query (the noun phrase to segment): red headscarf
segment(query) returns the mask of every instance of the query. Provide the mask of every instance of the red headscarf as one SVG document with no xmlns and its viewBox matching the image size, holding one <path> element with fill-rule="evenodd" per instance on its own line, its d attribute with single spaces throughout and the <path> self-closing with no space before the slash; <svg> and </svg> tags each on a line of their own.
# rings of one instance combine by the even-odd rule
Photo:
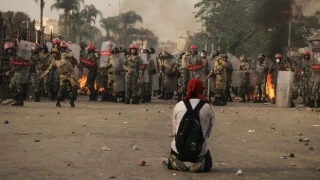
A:
<svg viewBox="0 0 320 180">
<path fill-rule="evenodd" d="M 203 84 L 200 79 L 196 78 L 194 78 L 189 81 L 187 89 L 187 93 L 183 100 L 189 100 L 192 94 L 196 95 L 198 99 L 203 100 L 210 104 L 209 100 L 202 94 L 203 88 L 204 90 Z"/>
</svg>

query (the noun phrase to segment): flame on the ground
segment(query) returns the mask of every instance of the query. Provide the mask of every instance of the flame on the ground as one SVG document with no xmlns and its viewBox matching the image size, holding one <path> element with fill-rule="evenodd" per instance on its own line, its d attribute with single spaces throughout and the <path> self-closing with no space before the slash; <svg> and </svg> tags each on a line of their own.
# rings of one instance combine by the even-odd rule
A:
<svg viewBox="0 0 320 180">
<path fill-rule="evenodd" d="M 79 83 L 79 87 L 80 87 L 78 91 L 78 94 L 81 95 L 90 95 L 90 91 L 88 87 L 86 85 L 87 78 L 88 74 L 88 70 L 86 69 L 84 69 L 81 78 L 80 77 L 78 81 Z M 104 88 L 100 87 L 99 86 L 98 93 L 100 94 L 104 92 L 105 91 Z M 97 90 L 97 82 L 95 81 L 94 85 Z"/>
<path fill-rule="evenodd" d="M 272 77 L 271 73 L 268 73 L 267 77 L 266 88 L 266 93 L 269 99 L 271 100 L 275 98 L 275 91 L 273 87 L 272 86 Z"/>
</svg>

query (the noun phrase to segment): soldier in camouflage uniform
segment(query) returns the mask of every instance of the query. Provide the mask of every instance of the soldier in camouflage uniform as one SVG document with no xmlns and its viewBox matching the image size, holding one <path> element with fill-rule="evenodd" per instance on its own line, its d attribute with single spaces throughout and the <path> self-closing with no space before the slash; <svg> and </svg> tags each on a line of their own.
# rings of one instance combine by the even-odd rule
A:
<svg viewBox="0 0 320 180">
<path fill-rule="evenodd" d="M 240 58 L 240 71 L 244 71 L 245 72 L 245 76 L 240 85 L 240 95 L 242 99 L 240 102 L 250 102 L 250 95 L 249 91 L 250 81 L 250 76 L 249 72 L 247 72 L 249 69 L 249 63 L 248 63 L 246 58 L 243 54 Z M 246 98 L 247 95 L 247 100 Z"/>
<path fill-rule="evenodd" d="M 149 73 L 147 68 L 148 64 L 144 64 L 141 66 L 142 74 L 142 82 L 139 90 L 140 102 L 143 103 L 147 102 L 151 102 L 152 88 L 152 83 L 151 76 L 149 76 Z M 150 66 L 151 65 L 150 58 L 151 60 L 150 51 L 148 49 L 144 49 L 143 53 L 146 54 L 147 54 L 147 59 L 148 57 L 147 63 L 148 61 Z M 148 82 L 145 82 L 146 79 L 148 79 Z"/>
<path fill-rule="evenodd" d="M 129 48 L 130 51 L 130 55 L 129 55 L 124 63 L 125 75 L 125 90 L 126 96 L 125 94 L 126 100 L 125 104 L 130 104 L 130 100 L 132 97 L 132 101 L 131 104 L 139 104 L 139 97 L 138 95 L 139 85 L 142 81 L 142 73 L 141 68 L 142 64 L 142 60 L 140 56 L 138 56 L 138 48 L 136 44 L 131 44 Z"/>
<path fill-rule="evenodd" d="M 110 61 L 106 64 L 106 68 L 108 72 L 107 78 L 108 78 L 107 84 L 107 88 L 108 94 L 110 94 L 112 97 L 107 100 L 111 99 L 110 100 L 115 103 L 119 102 L 117 101 L 118 93 L 120 92 L 116 92 L 115 88 L 114 87 L 114 80 L 115 82 L 114 74 L 114 70 L 112 69 L 112 65 Z M 120 52 L 119 48 L 115 47 L 112 50 L 112 55 L 110 57 L 111 59 L 113 55 L 117 54 L 121 53 Z"/>
<path fill-rule="evenodd" d="M 40 73 L 40 75 L 44 72 L 46 71 L 49 66 L 51 62 L 50 55 L 48 51 L 48 46 L 45 44 L 44 44 L 40 47 L 41 51 L 39 55 L 40 57 L 40 62 L 37 68 L 38 73 Z M 48 97 L 49 90 L 48 85 L 48 77 L 50 76 L 47 76 L 41 83 L 40 87 L 43 97 Z"/>
<path fill-rule="evenodd" d="M 186 82 L 182 82 L 187 80 L 181 75 L 183 70 L 182 71 L 181 65 L 182 57 L 184 56 L 185 52 L 182 52 L 179 57 L 175 65 L 173 72 L 178 74 L 178 86 L 176 99 L 178 102 L 182 100 L 182 96 L 185 96 L 186 89 L 183 89 L 183 84 L 186 84 Z"/>
<path fill-rule="evenodd" d="M 214 63 L 213 69 L 211 71 L 208 76 L 208 78 L 212 76 L 214 74 L 216 74 L 216 83 L 215 96 L 215 100 L 214 105 L 218 105 L 222 106 L 226 105 L 226 99 L 225 95 L 226 85 L 226 71 L 227 65 L 226 61 L 227 59 L 227 55 L 221 54 L 220 56 Z"/>
<path fill-rule="evenodd" d="M 157 98 L 167 100 L 172 99 L 174 95 L 174 92 L 169 92 L 170 89 L 173 89 L 171 88 L 167 88 L 172 85 L 172 81 L 171 80 L 176 77 L 176 73 L 172 72 L 174 71 L 175 61 L 173 64 L 172 61 L 173 56 L 166 51 L 163 51 L 162 54 L 161 58 L 161 62 L 160 66 L 162 78 L 161 79 L 161 96 Z"/>
<path fill-rule="evenodd" d="M 60 74 L 56 66 L 55 65 L 49 73 L 47 79 L 47 83 L 49 91 L 49 98 L 51 101 L 55 101 L 58 95 L 58 93 L 60 85 Z M 52 41 L 52 49 L 55 49 L 59 51 L 59 54 L 56 56 L 60 56 L 60 46 L 61 42 L 60 39 L 56 38 Z M 49 66 L 51 63 L 52 59 L 51 57 L 50 63 Z M 56 57 L 59 58 L 61 57 Z"/>
<path fill-rule="evenodd" d="M 86 84 L 90 92 L 89 99 L 91 101 L 97 101 L 98 94 L 97 90 L 95 86 L 95 81 L 97 76 L 98 64 L 98 58 L 95 53 L 95 48 L 93 44 L 89 44 L 87 47 L 87 53 L 86 58 L 82 58 L 81 61 L 81 69 L 83 68 L 87 68 L 89 72 L 88 73 Z"/>
<path fill-rule="evenodd" d="M 38 65 L 39 67 L 40 62 L 40 58 L 39 51 L 40 45 L 37 43 L 35 43 L 32 48 L 31 53 L 31 64 L 29 70 L 29 82 L 31 85 L 34 91 L 35 97 L 35 102 L 40 102 L 40 83 L 38 78 L 37 69 Z"/>
<path fill-rule="evenodd" d="M 226 60 L 227 64 L 226 69 L 226 93 L 225 91 L 226 96 L 226 100 L 227 102 L 231 102 L 233 101 L 231 95 L 231 87 L 232 81 L 233 67 L 232 63 L 227 59 Z M 228 58 L 228 56 L 225 57 Z"/>
<path fill-rule="evenodd" d="M 24 97 L 27 90 L 27 86 L 28 80 L 29 75 L 30 59 L 24 59 L 24 54 L 22 53 L 30 53 L 28 52 L 16 52 L 16 57 L 14 54 L 15 49 L 14 46 L 15 46 L 12 42 L 9 42 L 5 43 L 4 48 L 6 52 L 10 57 L 11 61 L 12 69 L 11 68 L 12 77 L 10 81 L 9 89 L 12 93 L 16 102 L 11 106 L 23 106 L 24 104 Z M 17 43 L 20 48 L 20 44 L 17 40 Z"/>
<path fill-rule="evenodd" d="M 257 75 L 257 79 L 255 89 L 253 102 L 256 103 L 261 103 L 259 102 L 266 103 L 266 82 L 266 75 L 268 70 L 264 62 L 265 58 L 265 55 L 261 54 L 258 57 L 257 63 L 255 69 Z M 261 100 L 262 98 L 262 102 Z"/>
<path fill-rule="evenodd" d="M 270 72 L 272 76 L 272 86 L 275 91 L 275 97 L 276 97 L 277 82 L 278 74 L 279 71 L 284 71 L 285 69 L 284 63 L 282 61 L 282 55 L 278 53 L 278 54 L 275 55 L 275 61 L 272 65 L 270 69 Z M 272 104 L 275 104 L 275 98 L 273 98 L 272 100 Z"/>
<path fill-rule="evenodd" d="M 74 72 L 72 63 L 68 60 L 67 59 L 67 55 L 66 53 L 62 53 L 60 58 L 59 53 L 59 49 L 55 48 L 51 50 L 52 56 L 52 61 L 49 67 L 45 72 L 40 78 L 42 79 L 55 67 L 58 69 L 60 77 L 60 86 L 57 99 L 56 107 L 61 107 L 60 101 L 64 99 L 66 93 L 70 93 L 70 99 L 71 99 L 70 103 L 71 107 L 75 107 L 74 101 L 76 100 L 78 87 L 78 83 L 76 78 L 72 75 Z M 69 92 L 68 89 L 72 89 Z M 72 87 L 67 87 L 70 86 Z"/>
<path fill-rule="evenodd" d="M 311 79 L 311 67 L 310 56 L 310 52 L 306 51 L 303 55 L 304 59 L 301 62 L 301 83 L 300 92 L 301 90 L 303 100 L 302 103 L 306 106 L 311 103 L 310 102 L 311 96 L 310 97 L 311 89 L 311 82 L 310 77 Z"/>
</svg>

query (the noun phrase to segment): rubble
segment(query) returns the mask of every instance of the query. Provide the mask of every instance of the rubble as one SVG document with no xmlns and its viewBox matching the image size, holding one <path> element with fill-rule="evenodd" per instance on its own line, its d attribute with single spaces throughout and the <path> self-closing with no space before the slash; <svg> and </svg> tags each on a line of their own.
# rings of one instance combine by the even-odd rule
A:
<svg viewBox="0 0 320 180">
<path fill-rule="evenodd" d="M 294 158 L 295 156 L 293 153 L 289 155 L 290 158 Z"/>
<path fill-rule="evenodd" d="M 169 134 L 169 136 L 170 138 L 174 138 L 174 135 L 173 134 Z"/>
<path fill-rule="evenodd" d="M 318 169 L 317 167 L 317 171 L 320 171 L 320 166 Z"/>
<path fill-rule="evenodd" d="M 309 142 L 309 139 L 307 138 L 305 138 L 301 141 L 304 142 Z"/>
<path fill-rule="evenodd" d="M 236 174 L 238 177 L 238 175 L 242 175 L 243 171 L 242 173 L 242 170 L 238 170 Z"/>
<path fill-rule="evenodd" d="M 112 151 L 112 149 L 106 146 L 103 146 L 101 149 L 104 151 Z"/>
<path fill-rule="evenodd" d="M 304 134 L 300 133 L 297 135 L 301 136 Z"/>
<path fill-rule="evenodd" d="M 135 150 L 139 150 L 139 149 L 138 145 L 136 145 L 132 148 Z"/>
<path fill-rule="evenodd" d="M 36 142 L 40 142 L 40 140 L 33 140 Z"/>
<path fill-rule="evenodd" d="M 110 176 L 110 179 L 115 179 L 117 177 L 114 176 Z"/>
<path fill-rule="evenodd" d="M 249 130 L 248 133 L 255 133 L 255 130 Z"/>
<path fill-rule="evenodd" d="M 145 166 L 146 165 L 146 161 L 142 160 L 141 160 L 139 164 L 141 166 Z"/>
<path fill-rule="evenodd" d="M 163 159 L 162 164 L 163 166 L 167 166 L 169 164 L 164 160 Z"/>
<path fill-rule="evenodd" d="M 44 117 L 44 114 L 41 114 L 38 116 L 43 117 Z"/>
<path fill-rule="evenodd" d="M 306 148 L 309 150 L 314 150 L 314 147 L 310 146 L 312 147 Z"/>
<path fill-rule="evenodd" d="M 7 120 L 3 122 L 5 123 L 3 124 L 9 124 L 9 121 Z"/>
</svg>

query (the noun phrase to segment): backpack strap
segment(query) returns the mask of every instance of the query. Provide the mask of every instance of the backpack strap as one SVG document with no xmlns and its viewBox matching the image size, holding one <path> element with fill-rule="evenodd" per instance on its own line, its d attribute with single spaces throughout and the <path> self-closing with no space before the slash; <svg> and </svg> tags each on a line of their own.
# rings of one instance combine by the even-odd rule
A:
<svg viewBox="0 0 320 180">
<path fill-rule="evenodd" d="M 196 109 L 193 109 L 189 100 L 185 100 L 183 101 L 188 111 L 192 111 L 199 112 L 201 109 L 206 103 L 205 101 L 201 100 L 199 102 L 195 108 Z"/>
</svg>

